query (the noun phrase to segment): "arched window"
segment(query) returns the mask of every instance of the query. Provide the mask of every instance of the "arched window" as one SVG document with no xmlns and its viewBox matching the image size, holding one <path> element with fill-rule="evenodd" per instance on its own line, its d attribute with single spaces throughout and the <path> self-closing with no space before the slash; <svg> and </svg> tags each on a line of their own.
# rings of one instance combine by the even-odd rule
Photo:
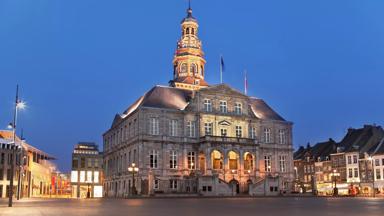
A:
<svg viewBox="0 0 384 216">
<path fill-rule="evenodd" d="M 254 170 L 253 169 L 253 157 L 251 153 L 247 152 L 244 155 L 244 170 L 247 171 L 249 170 L 250 171 Z"/>
<path fill-rule="evenodd" d="M 200 75 L 203 76 L 204 76 L 203 66 L 201 66 L 200 69 Z"/>
<path fill-rule="evenodd" d="M 220 151 L 214 150 L 211 155 L 212 161 L 212 168 L 217 170 L 218 169 L 222 169 L 223 167 L 223 155 L 219 152 Z"/>
<path fill-rule="evenodd" d="M 196 64 L 192 63 L 190 66 L 190 72 L 193 74 L 197 74 L 198 70 L 197 72 L 197 68 Z"/>
<path fill-rule="evenodd" d="M 193 28 L 191 30 L 192 32 L 190 33 L 194 35 L 195 33 L 195 29 Z"/>
<path fill-rule="evenodd" d="M 229 169 L 232 170 L 237 170 L 238 166 L 237 167 L 238 161 L 238 156 L 236 152 L 232 151 L 231 150 L 228 154 L 229 164 Z"/>
<path fill-rule="evenodd" d="M 189 28 L 186 29 L 186 34 L 189 34 L 190 30 L 189 32 Z"/>
<path fill-rule="evenodd" d="M 180 72 L 182 73 L 186 73 L 188 68 L 188 67 L 186 63 L 182 63 L 180 67 Z"/>
</svg>

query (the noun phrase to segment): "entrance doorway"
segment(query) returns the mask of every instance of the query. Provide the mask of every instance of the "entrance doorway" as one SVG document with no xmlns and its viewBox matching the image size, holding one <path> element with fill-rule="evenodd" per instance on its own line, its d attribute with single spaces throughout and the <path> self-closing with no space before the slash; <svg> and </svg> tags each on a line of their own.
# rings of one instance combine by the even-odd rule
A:
<svg viewBox="0 0 384 216">
<path fill-rule="evenodd" d="M 239 183 L 236 179 L 232 179 L 229 183 L 230 186 L 232 190 L 233 195 L 239 194 L 240 192 L 240 187 Z"/>
</svg>

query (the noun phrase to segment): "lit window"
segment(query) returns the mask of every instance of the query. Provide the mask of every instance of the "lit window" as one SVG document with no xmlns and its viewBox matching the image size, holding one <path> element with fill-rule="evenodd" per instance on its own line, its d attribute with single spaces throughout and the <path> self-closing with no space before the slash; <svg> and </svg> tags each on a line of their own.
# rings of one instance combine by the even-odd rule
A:
<svg viewBox="0 0 384 216">
<path fill-rule="evenodd" d="M 80 182 L 85 182 L 85 171 L 80 171 Z"/>
<path fill-rule="evenodd" d="M 242 104 L 240 103 L 236 103 L 235 106 L 235 114 L 239 115 L 242 114 Z"/>
<path fill-rule="evenodd" d="M 237 152 L 231 151 L 228 153 L 229 165 L 229 169 L 232 170 L 237 170 L 238 166 L 237 167 L 238 161 L 238 155 L 235 153 Z"/>
<path fill-rule="evenodd" d="M 94 178 L 93 182 L 95 183 L 99 183 L 99 171 L 94 171 Z"/>
<path fill-rule="evenodd" d="M 271 156 L 269 155 L 267 156 L 265 156 L 264 159 L 265 172 L 271 172 Z"/>
<path fill-rule="evenodd" d="M 188 152 L 188 159 L 187 157 L 188 163 L 188 169 L 195 169 L 196 164 L 195 161 L 195 152 Z"/>
<path fill-rule="evenodd" d="M 286 172 L 286 156 L 284 155 L 280 156 L 279 157 L 279 162 L 280 168 L 280 172 Z"/>
<path fill-rule="evenodd" d="M 220 112 L 223 113 L 227 113 L 227 102 L 225 101 L 220 101 Z"/>
<path fill-rule="evenodd" d="M 177 167 L 177 152 L 175 151 L 170 151 L 170 168 L 172 169 L 176 169 Z"/>
<path fill-rule="evenodd" d="M 78 171 L 71 171 L 71 182 L 78 182 Z"/>
<path fill-rule="evenodd" d="M 210 99 L 205 99 L 204 102 L 204 111 L 208 112 L 212 112 L 212 104 Z"/>
<path fill-rule="evenodd" d="M 94 186 L 94 190 L 93 197 L 98 198 L 102 197 L 103 195 L 103 187 L 101 186 Z"/>
<path fill-rule="evenodd" d="M 87 171 L 87 176 L 86 180 L 87 178 L 86 182 L 91 183 L 92 181 L 92 171 Z"/>
<path fill-rule="evenodd" d="M 271 129 L 269 128 L 264 128 L 264 139 L 265 143 L 270 143 L 271 141 Z"/>
</svg>

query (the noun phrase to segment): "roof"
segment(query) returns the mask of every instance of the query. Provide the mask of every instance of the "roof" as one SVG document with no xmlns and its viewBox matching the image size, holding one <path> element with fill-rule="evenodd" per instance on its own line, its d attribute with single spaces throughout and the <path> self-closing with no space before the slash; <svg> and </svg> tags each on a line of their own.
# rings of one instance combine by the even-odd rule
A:
<svg viewBox="0 0 384 216">
<path fill-rule="evenodd" d="M 294 159 L 297 160 L 303 160 L 306 156 L 310 156 L 313 160 L 314 159 L 320 158 L 322 160 L 323 160 L 332 153 L 336 150 L 337 144 L 333 139 L 329 139 L 329 140 L 324 142 L 320 142 L 311 147 L 309 143 L 305 149 L 302 145 L 294 154 Z"/>
<path fill-rule="evenodd" d="M 370 155 L 383 155 L 384 153 L 384 136 L 379 142 L 370 149 L 369 149 L 367 153 Z"/>
<path fill-rule="evenodd" d="M 287 121 L 283 118 L 268 105 L 264 100 L 256 98 L 250 97 L 250 101 L 251 109 L 254 115 L 258 118 L 263 120 L 266 119 L 270 120 Z"/>
<path fill-rule="evenodd" d="M 371 125 L 365 125 L 363 126 L 365 127 L 356 129 L 352 128 L 348 129 L 348 131 L 344 138 L 340 141 L 339 145 L 342 149 L 342 151 L 347 152 L 352 152 L 357 151 L 361 153 L 367 152 L 375 145 L 384 137 L 384 133 L 383 129 L 379 126 Z"/>
</svg>

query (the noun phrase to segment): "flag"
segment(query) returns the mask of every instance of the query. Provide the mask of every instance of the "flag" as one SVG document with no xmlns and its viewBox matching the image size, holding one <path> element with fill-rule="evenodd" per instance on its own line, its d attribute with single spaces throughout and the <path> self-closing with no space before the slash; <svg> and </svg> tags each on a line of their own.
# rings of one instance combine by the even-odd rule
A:
<svg viewBox="0 0 384 216">
<path fill-rule="evenodd" d="M 226 70 L 225 69 L 225 66 L 223 56 L 221 56 L 221 58 L 220 62 L 222 71 Z"/>
<path fill-rule="evenodd" d="M 245 70 L 244 85 L 244 92 L 246 96 L 247 94 L 248 85 L 247 76 L 247 71 Z"/>
</svg>

